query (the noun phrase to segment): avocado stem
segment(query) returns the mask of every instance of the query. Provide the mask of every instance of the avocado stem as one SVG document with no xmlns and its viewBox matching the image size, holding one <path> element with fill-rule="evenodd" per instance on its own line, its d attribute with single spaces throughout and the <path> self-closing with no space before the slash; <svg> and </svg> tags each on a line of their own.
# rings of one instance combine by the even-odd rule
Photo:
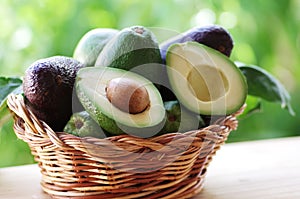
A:
<svg viewBox="0 0 300 199">
<path fill-rule="evenodd" d="M 144 33 L 144 29 L 141 27 L 135 27 L 134 30 L 135 32 L 142 35 Z"/>
</svg>

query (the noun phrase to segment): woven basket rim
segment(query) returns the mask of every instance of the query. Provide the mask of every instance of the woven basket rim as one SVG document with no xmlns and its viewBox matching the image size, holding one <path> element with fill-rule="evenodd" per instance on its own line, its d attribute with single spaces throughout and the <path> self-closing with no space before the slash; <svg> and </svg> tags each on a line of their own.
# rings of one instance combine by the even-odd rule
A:
<svg viewBox="0 0 300 199">
<path fill-rule="evenodd" d="M 25 118 L 29 120 L 24 122 L 31 124 L 32 124 L 31 128 L 34 128 L 34 125 L 39 127 L 41 128 L 35 130 L 40 130 L 44 127 L 47 131 L 47 132 L 54 135 L 58 133 L 64 133 L 76 138 L 84 139 L 84 137 L 78 137 L 65 132 L 56 132 L 52 130 L 50 126 L 46 123 L 38 119 L 26 106 L 24 102 L 24 97 L 20 94 L 10 94 L 8 97 L 7 104 L 12 113 L 23 119 Z M 204 130 L 211 131 L 215 128 L 228 128 L 229 131 L 236 130 L 237 128 L 237 122 L 235 122 L 237 116 L 241 114 L 244 110 L 246 106 L 246 104 L 244 104 L 240 109 L 234 113 L 231 114 L 223 117 L 208 126 L 198 129 L 192 130 L 185 132 L 177 132 L 167 133 L 162 135 L 154 136 L 152 137 L 163 137 L 164 135 L 181 134 L 191 134 L 196 131 L 200 130 Z M 93 137 L 94 140 L 98 140 L 107 139 L 113 137 L 130 137 L 135 138 L 141 140 L 146 140 L 149 138 L 141 138 L 136 136 L 124 134 L 120 135 L 114 135 L 104 138 L 97 138 Z M 50 136 L 52 137 L 59 138 L 56 136 Z M 57 139 L 53 142 L 57 141 L 59 142 Z M 232 122 L 232 124 L 229 123 Z"/>
</svg>

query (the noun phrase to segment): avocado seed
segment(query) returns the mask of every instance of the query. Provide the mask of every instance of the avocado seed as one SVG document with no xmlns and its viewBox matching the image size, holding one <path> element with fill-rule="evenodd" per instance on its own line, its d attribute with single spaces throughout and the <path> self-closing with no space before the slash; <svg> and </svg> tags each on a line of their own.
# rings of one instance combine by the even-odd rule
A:
<svg viewBox="0 0 300 199">
<path fill-rule="evenodd" d="M 114 78 L 108 82 L 106 89 L 106 95 L 109 101 L 115 106 L 121 110 L 125 112 L 129 112 L 131 114 L 135 114 L 143 112 L 149 105 L 150 103 L 149 95 L 146 88 L 144 86 L 140 85 L 135 81 L 131 79 L 125 78 Z"/>
</svg>

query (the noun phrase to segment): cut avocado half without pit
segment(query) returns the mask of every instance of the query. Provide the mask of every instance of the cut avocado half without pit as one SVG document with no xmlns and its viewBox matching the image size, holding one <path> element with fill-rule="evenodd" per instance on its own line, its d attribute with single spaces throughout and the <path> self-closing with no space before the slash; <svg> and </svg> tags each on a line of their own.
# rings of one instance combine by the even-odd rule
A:
<svg viewBox="0 0 300 199">
<path fill-rule="evenodd" d="M 159 92 L 152 82 L 141 76 L 135 73 L 116 68 L 102 67 L 95 67 L 91 68 L 84 68 L 78 72 L 76 83 L 76 89 L 77 95 L 86 110 L 90 115 L 103 129 L 112 134 L 117 135 L 125 133 L 141 137 L 149 137 L 154 135 L 160 131 L 164 124 L 165 116 L 165 111 L 161 97 Z"/>
<path fill-rule="evenodd" d="M 247 84 L 244 76 L 236 65 L 227 57 L 215 50 L 204 45 L 194 42 L 185 42 L 187 43 L 175 44 L 169 47 L 166 58 L 167 72 L 172 90 L 183 105 L 191 111 L 205 115 L 227 115 L 239 110 L 244 103 L 247 95 Z"/>
</svg>

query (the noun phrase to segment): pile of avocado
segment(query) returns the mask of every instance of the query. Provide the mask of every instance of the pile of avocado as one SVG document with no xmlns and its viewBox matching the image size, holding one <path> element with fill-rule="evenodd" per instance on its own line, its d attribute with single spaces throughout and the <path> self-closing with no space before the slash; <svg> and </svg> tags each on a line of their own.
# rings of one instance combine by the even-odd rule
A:
<svg viewBox="0 0 300 199">
<path fill-rule="evenodd" d="M 121 30 L 102 28 L 91 30 L 82 37 L 74 51 L 73 57 L 55 56 L 35 61 L 27 70 L 23 85 L 26 106 L 40 119 L 44 121 L 55 131 L 63 131 L 79 136 L 90 136 L 100 138 L 123 134 L 128 134 L 145 138 L 166 133 L 181 132 L 197 129 L 209 125 L 213 117 L 217 118 L 231 114 L 239 110 L 245 102 L 248 90 L 246 79 L 241 70 L 229 58 L 233 45 L 233 41 L 228 31 L 217 25 L 193 28 L 177 36 L 160 43 L 152 31 L 142 26 L 134 26 L 125 28 Z"/>
</svg>

